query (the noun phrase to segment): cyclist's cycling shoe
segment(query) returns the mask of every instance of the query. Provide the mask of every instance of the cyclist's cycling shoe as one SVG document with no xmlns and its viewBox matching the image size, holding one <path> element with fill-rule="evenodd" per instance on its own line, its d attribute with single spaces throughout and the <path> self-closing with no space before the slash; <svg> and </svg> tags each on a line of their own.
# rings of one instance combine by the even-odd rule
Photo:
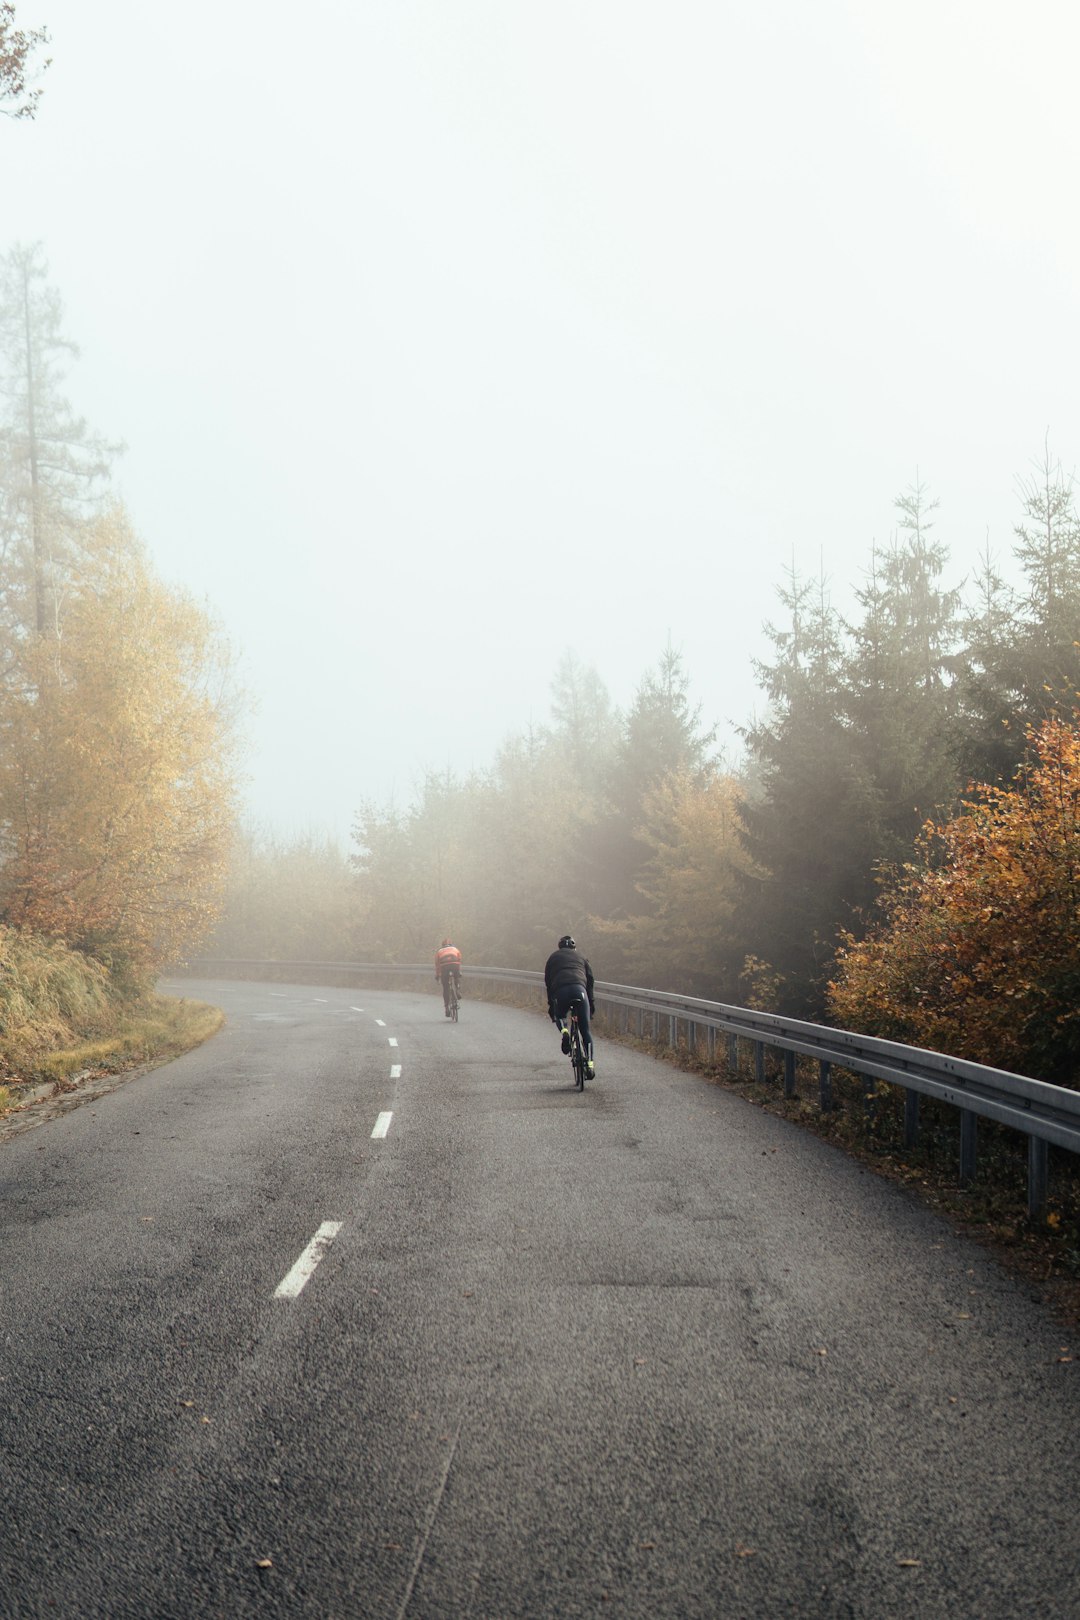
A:
<svg viewBox="0 0 1080 1620">
<path fill-rule="evenodd" d="M 595 1064 L 593 1060 L 589 1059 L 586 1064 L 586 1077 L 590 1079 L 595 1078 Z"/>
<path fill-rule="evenodd" d="M 569 1054 L 571 1049 L 571 1039 L 569 1030 L 565 1028 L 562 1031 L 562 1036 L 561 1047 L 563 1054 Z"/>
</svg>

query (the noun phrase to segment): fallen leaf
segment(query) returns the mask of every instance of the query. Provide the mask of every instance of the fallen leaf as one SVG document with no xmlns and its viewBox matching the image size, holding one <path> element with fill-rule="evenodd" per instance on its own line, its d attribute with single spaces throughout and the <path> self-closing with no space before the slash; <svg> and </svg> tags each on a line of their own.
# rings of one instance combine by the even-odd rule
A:
<svg viewBox="0 0 1080 1620">
<path fill-rule="evenodd" d="M 272 1568 L 273 1564 L 271 1559 L 267 1557 L 256 1561 L 256 1567 L 263 1569 Z"/>
<path fill-rule="evenodd" d="M 190 1400 L 185 1400 L 180 1403 L 182 1407 L 189 1409 L 193 1408 L 195 1405 L 194 1401 Z"/>
<path fill-rule="evenodd" d="M 814 1351 L 817 1355 L 822 1357 L 827 1356 L 828 1352 L 827 1348 L 823 1347 L 819 1347 Z"/>
<path fill-rule="evenodd" d="M 898 1566 L 908 1568 L 921 1567 L 921 1560 L 908 1558 L 906 1559 L 897 1559 Z"/>
<path fill-rule="evenodd" d="M 204 1424 L 210 1424 L 212 1420 L 208 1415 L 203 1415 L 200 1421 Z"/>
<path fill-rule="evenodd" d="M 1061 1355 L 1056 1358 L 1058 1364 L 1067 1364 L 1073 1362 L 1073 1357 L 1070 1355 Z"/>
<path fill-rule="evenodd" d="M 383 1545 L 388 1550 L 402 1550 L 402 1544 L 394 1542 L 388 1542 Z"/>
<path fill-rule="evenodd" d="M 738 1541 L 735 1545 L 735 1555 L 741 1558 L 744 1558 L 756 1556 L 756 1550 Z"/>
<path fill-rule="evenodd" d="M 958 1397 L 949 1397 L 949 1404 L 958 1404 Z"/>
<path fill-rule="evenodd" d="M 640 1357 L 634 1357 L 634 1366 L 641 1366 L 647 1364 L 646 1358 Z"/>
<path fill-rule="evenodd" d="M 638 1544 L 639 1548 L 645 1550 L 655 1550 L 656 1543 L 651 1541 L 646 1541 Z"/>
<path fill-rule="evenodd" d="M 958 1313 L 958 1320 L 970 1320 L 970 1313 Z"/>
</svg>

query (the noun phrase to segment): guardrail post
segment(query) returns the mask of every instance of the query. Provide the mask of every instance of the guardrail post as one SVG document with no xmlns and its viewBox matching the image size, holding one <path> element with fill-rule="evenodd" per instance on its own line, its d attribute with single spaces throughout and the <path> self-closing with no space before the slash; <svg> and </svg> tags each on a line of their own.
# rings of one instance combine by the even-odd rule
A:
<svg viewBox="0 0 1080 1620">
<path fill-rule="evenodd" d="M 1041 1220 L 1045 1217 L 1048 1189 L 1048 1144 L 1046 1140 L 1032 1136 L 1028 1136 L 1028 1215 L 1031 1220 Z"/>
<path fill-rule="evenodd" d="M 707 1027 L 707 1061 L 711 1067 L 715 1062 L 716 1032 L 715 1026 L 710 1023 Z"/>
<path fill-rule="evenodd" d="M 678 1042 L 678 1020 L 676 1015 L 669 1016 L 669 1048 L 676 1049 Z"/>
<path fill-rule="evenodd" d="M 904 1133 L 905 1146 L 910 1148 L 915 1145 L 918 1133 L 920 1097 L 919 1092 L 908 1087 L 905 1091 Z"/>
<path fill-rule="evenodd" d="M 692 1058 L 696 1053 L 696 1035 L 697 1033 L 695 1021 L 688 1021 L 687 1036 L 688 1053 Z"/>
<path fill-rule="evenodd" d="M 730 1032 L 727 1037 L 727 1058 L 728 1064 L 732 1071 L 737 1073 L 739 1064 L 738 1035 Z"/>
<path fill-rule="evenodd" d="M 819 1061 L 819 1105 L 822 1112 L 831 1112 L 832 1106 L 831 1065 L 830 1060 L 823 1059 Z"/>
<path fill-rule="evenodd" d="M 960 1184 L 966 1184 L 975 1179 L 977 1151 L 977 1132 L 978 1116 L 970 1110 L 961 1109 L 960 1155 Z"/>
<path fill-rule="evenodd" d="M 794 1097 L 796 1093 L 796 1054 L 792 1051 L 786 1051 L 784 1057 L 784 1094 L 786 1098 Z"/>
<path fill-rule="evenodd" d="M 765 1044 L 761 1041 L 755 1041 L 755 1072 L 757 1083 L 762 1084 L 765 1080 Z"/>
</svg>

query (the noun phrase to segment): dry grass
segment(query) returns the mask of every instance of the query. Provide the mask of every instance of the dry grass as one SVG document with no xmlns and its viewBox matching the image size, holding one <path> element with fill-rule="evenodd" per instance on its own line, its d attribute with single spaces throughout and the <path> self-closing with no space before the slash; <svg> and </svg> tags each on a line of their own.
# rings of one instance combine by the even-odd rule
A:
<svg viewBox="0 0 1080 1620">
<path fill-rule="evenodd" d="M 201 1003 L 119 990 L 103 965 L 56 942 L 28 936 L 0 927 L 0 1115 L 16 1105 L 27 1085 L 49 1082 L 65 1086 L 74 1075 L 115 1071 L 162 1062 L 196 1046 L 218 1030 L 223 1020 L 219 1010 Z"/>
<path fill-rule="evenodd" d="M 75 1074 L 118 1070 L 141 1065 L 162 1063 L 201 1044 L 221 1027 L 224 1016 L 220 1010 L 204 1003 L 154 996 L 133 1008 L 121 1027 L 110 1037 L 83 1042 L 48 1053 L 36 1062 L 33 1078 L 63 1082 Z"/>
</svg>

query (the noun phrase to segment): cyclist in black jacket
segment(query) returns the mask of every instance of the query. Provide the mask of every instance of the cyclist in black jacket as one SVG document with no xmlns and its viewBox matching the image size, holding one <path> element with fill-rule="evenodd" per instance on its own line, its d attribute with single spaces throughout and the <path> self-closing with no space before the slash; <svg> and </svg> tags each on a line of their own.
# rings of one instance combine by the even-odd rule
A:
<svg viewBox="0 0 1080 1620">
<path fill-rule="evenodd" d="M 595 1013 L 594 994 L 594 977 L 589 962 L 577 948 L 573 937 L 568 934 L 559 939 L 558 948 L 549 956 L 545 968 L 545 983 L 547 992 L 549 1016 L 561 1031 L 563 1054 L 570 1052 L 570 1033 L 564 1022 L 575 1005 L 588 1062 L 587 1074 L 590 1079 L 596 1075 L 589 1017 Z"/>
</svg>

